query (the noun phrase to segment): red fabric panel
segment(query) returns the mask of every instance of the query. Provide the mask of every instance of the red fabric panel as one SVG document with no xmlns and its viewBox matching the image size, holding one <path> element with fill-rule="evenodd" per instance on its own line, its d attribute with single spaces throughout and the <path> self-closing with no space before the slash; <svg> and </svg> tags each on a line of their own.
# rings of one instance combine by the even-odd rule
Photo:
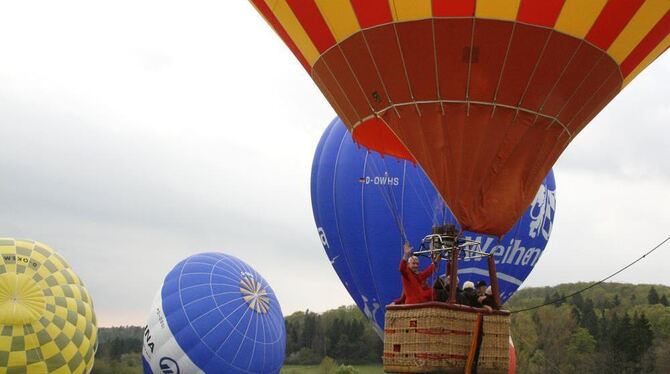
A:
<svg viewBox="0 0 670 374">
<path fill-rule="evenodd" d="M 308 73 L 312 70 L 312 68 L 292 40 L 288 35 L 270 9 L 266 4 L 264 0 L 251 0 L 254 5 L 270 24 L 287 46 L 291 50 Z"/>
<path fill-rule="evenodd" d="M 411 101 L 408 83 L 404 71 L 401 54 L 398 45 L 394 25 L 391 24 L 364 31 L 364 36 L 367 41 L 374 60 L 393 103 L 402 103 Z"/>
<path fill-rule="evenodd" d="M 346 95 L 361 119 L 367 117 L 371 112 L 371 106 L 366 94 L 362 92 L 361 88 L 349 66 L 345 57 L 339 48 L 333 48 L 321 57 L 327 64 L 335 79 Z"/>
<path fill-rule="evenodd" d="M 472 124 L 472 126 L 481 126 L 477 133 L 482 135 L 476 142 L 472 142 L 468 147 L 469 151 L 466 157 L 474 162 L 474 166 L 466 179 L 466 187 L 474 189 L 479 188 L 487 178 L 487 175 L 493 171 L 497 161 L 503 157 L 506 147 L 511 147 L 517 143 L 510 144 L 508 134 L 513 133 L 515 129 L 520 129 L 519 122 L 514 119 L 520 119 L 516 112 L 510 109 L 497 107 L 494 112 L 491 107 L 472 105 L 470 108 L 470 113 L 479 112 L 481 117 L 477 124 Z"/>
<path fill-rule="evenodd" d="M 618 67 L 615 62 L 606 56 L 603 56 L 585 79 L 573 93 L 573 95 L 561 110 L 558 116 L 560 121 L 564 124 L 569 123 L 575 115 L 591 98 L 599 89 L 608 78 L 613 74 L 618 74 Z"/>
<path fill-rule="evenodd" d="M 609 0 L 596 20 L 586 37 L 587 40 L 602 49 L 607 50 L 629 21 L 644 2 L 644 0 Z"/>
<path fill-rule="evenodd" d="M 466 153 L 463 157 L 463 163 L 459 174 L 462 181 L 458 194 L 468 194 L 475 190 L 480 189 L 485 178 L 491 171 L 490 167 L 499 156 L 498 152 L 504 141 L 505 135 L 513 121 L 514 111 L 502 108 L 496 108 L 495 113 L 492 106 L 471 105 L 468 112 L 459 115 L 458 122 L 467 127 L 464 131 L 468 134 L 465 140 L 468 144 Z M 477 137 L 477 141 L 468 140 L 473 136 Z M 471 200 L 476 197 L 470 196 Z"/>
<path fill-rule="evenodd" d="M 528 86 L 523 96 L 520 106 L 526 109 L 533 110 L 538 110 L 542 104 L 552 88 L 559 78 L 564 68 L 576 50 L 582 42 L 572 37 L 560 33 L 552 32 L 550 39 L 541 57 L 538 65 Z"/>
<path fill-rule="evenodd" d="M 355 75 L 363 88 L 364 92 L 375 111 L 380 111 L 390 105 L 385 88 L 380 79 L 373 60 L 368 50 L 364 39 L 362 33 L 356 33 L 339 44 L 339 46 L 346 57 Z"/>
<path fill-rule="evenodd" d="M 355 142 L 382 154 L 391 156 L 416 162 L 409 152 L 396 136 L 386 125 L 380 118 L 373 118 L 356 127 L 352 132 L 352 137 Z"/>
<path fill-rule="evenodd" d="M 468 146 L 463 140 L 462 128 L 455 125 L 453 121 L 447 125 L 444 119 L 453 117 L 455 112 L 451 107 L 464 108 L 465 104 L 452 104 L 422 103 L 418 105 L 419 111 L 413 106 L 404 106 L 398 107 L 399 117 L 392 110 L 383 115 L 389 126 L 410 151 L 415 160 L 419 161 L 424 170 L 431 169 L 433 174 L 429 177 L 442 196 L 451 196 L 456 193 L 451 189 L 458 185 L 439 182 L 449 180 L 449 177 L 457 174 L 460 167 L 461 159 L 464 153 L 463 149 Z M 465 108 L 460 111 L 465 112 Z"/>
<path fill-rule="evenodd" d="M 512 42 L 502 75 L 496 98 L 496 102 L 514 106 L 518 104 L 522 94 L 527 86 L 533 71 L 541 55 L 542 50 L 550 34 L 550 30 L 521 24 L 517 23 Z"/>
<path fill-rule="evenodd" d="M 477 20 L 475 26 L 475 34 L 473 42 L 475 56 L 472 60 L 470 71 L 470 75 L 469 98 L 472 100 L 492 102 L 497 86 L 511 36 L 513 24 L 509 22 L 488 20 L 484 21 Z"/>
<path fill-rule="evenodd" d="M 319 52 L 322 53 L 335 44 L 335 39 L 314 1 L 315 0 L 287 0 L 287 3 Z"/>
<path fill-rule="evenodd" d="M 434 19 L 436 41 L 435 41 L 438 65 L 438 74 L 440 95 L 442 99 L 453 100 L 465 100 L 467 86 L 468 66 L 468 62 L 463 56 L 466 51 L 466 46 L 469 53 L 472 31 L 473 19 Z"/>
<path fill-rule="evenodd" d="M 670 32 L 670 10 L 664 16 L 645 37 L 631 53 L 621 64 L 621 71 L 624 77 L 627 77 L 649 54 Z"/>
<path fill-rule="evenodd" d="M 453 165 L 459 161 L 455 159 L 461 155 L 449 148 L 452 143 L 448 135 L 451 128 L 446 123 L 447 116 L 442 116 L 440 104 L 425 104 L 420 106 L 421 116 L 413 106 L 403 106 L 397 108 L 401 116 L 393 116 L 388 112 L 384 114 L 384 118 L 389 126 L 410 151 L 414 157 L 427 174 L 434 186 L 445 199 L 455 195 L 457 185 L 450 176 L 454 176 Z M 444 200 L 449 204 L 450 200 Z"/>
<path fill-rule="evenodd" d="M 558 83 L 551 92 L 547 99 L 540 110 L 542 113 L 555 116 L 570 98 L 594 67 L 601 57 L 603 57 L 603 52 L 586 43 L 582 43 L 581 46 L 564 71 Z"/>
<path fill-rule="evenodd" d="M 432 0 L 432 11 L 434 17 L 469 17 L 474 16 L 475 10 L 475 0 Z"/>
<path fill-rule="evenodd" d="M 322 92 L 326 93 L 326 97 L 331 96 L 334 101 L 330 103 L 337 110 L 338 106 L 344 115 L 343 120 L 347 119 L 346 123 L 349 128 L 356 122 L 360 121 L 362 118 L 356 111 L 348 99 L 347 93 L 343 91 L 339 84 L 326 65 L 324 59 L 321 59 L 314 65 L 313 78 L 316 82 L 322 82 Z"/>
<path fill-rule="evenodd" d="M 426 116 L 433 119 L 440 109 L 439 105 L 431 104 L 419 105 L 420 116 L 416 105 L 410 105 L 400 106 L 396 108 L 397 112 L 393 110 L 385 112 L 382 116 L 387 125 L 404 145 L 412 156 L 414 160 L 422 160 L 423 164 L 430 168 L 444 172 L 445 166 L 440 162 L 436 162 L 437 154 L 443 155 L 442 150 L 438 151 L 433 147 L 436 145 L 431 139 L 425 128 L 421 127 L 419 123 L 416 122 L 416 118 Z M 431 156 L 432 151 L 438 152 Z"/>
<path fill-rule="evenodd" d="M 501 158 L 497 156 L 491 168 L 498 172 L 489 174 L 489 178 L 485 178 L 483 194 L 490 196 L 491 209 L 496 209 L 495 205 L 496 201 L 505 201 L 508 195 L 516 198 L 517 217 L 521 216 L 533 200 L 542 181 L 556 160 L 558 155 L 544 164 L 543 168 L 537 169 L 530 167 L 533 163 L 553 148 L 557 135 L 563 130 L 558 126 L 547 127 L 548 120 L 542 118 L 536 122 L 532 114 L 527 113 L 518 116 L 505 135 L 505 140 L 499 151 Z M 497 191 L 498 187 L 503 191 Z"/>
<path fill-rule="evenodd" d="M 559 15 L 565 0 L 522 0 L 518 13 L 517 20 L 521 22 L 538 25 L 549 27 L 553 27 Z"/>
<path fill-rule="evenodd" d="M 388 0 L 350 0 L 360 25 L 362 28 L 366 28 L 382 24 L 389 23 L 393 21 L 392 15 Z"/>
<path fill-rule="evenodd" d="M 449 180 L 450 176 L 461 175 L 464 169 L 468 167 L 467 163 L 472 145 L 466 137 L 466 133 L 473 130 L 463 127 L 463 121 L 453 120 L 459 118 L 461 119 L 467 116 L 467 104 L 463 103 L 455 103 L 451 104 L 444 104 L 443 107 L 445 112 L 443 117 L 439 111 L 434 114 L 441 126 L 435 126 L 429 129 L 428 134 L 428 142 L 436 142 L 438 152 L 442 154 L 441 161 L 445 164 L 438 176 L 439 180 Z M 447 195 L 459 194 L 458 184 L 452 183 L 439 193 Z M 448 125 L 441 120 L 444 116 L 453 119 Z"/>
<path fill-rule="evenodd" d="M 535 117 L 530 113 L 520 113 L 509 124 L 502 135 L 503 139 L 498 148 L 490 150 L 496 154 L 488 168 L 490 171 L 480 180 L 480 193 L 483 197 L 483 214 L 496 216 L 496 209 L 509 209 L 513 212 L 507 219 L 511 220 L 513 214 L 518 219 L 528 207 L 535 196 L 540 184 L 546 173 L 542 174 L 537 185 L 529 186 L 524 182 L 534 177 L 529 166 L 542 154 L 541 146 L 550 135 L 544 126 L 533 125 Z M 496 113 L 508 111 L 513 113 L 500 113 L 505 118 L 515 114 L 513 110 L 497 108 Z M 494 127 L 500 121 L 491 121 L 489 128 Z M 486 168 L 487 164 L 476 166 Z M 509 230 L 514 223 L 508 225 Z"/>
<path fill-rule="evenodd" d="M 435 100 L 437 97 L 437 85 L 435 61 L 435 50 L 433 42 L 433 31 L 432 20 L 422 20 L 420 21 L 400 23 L 396 24 L 396 28 L 405 65 L 409 78 L 410 86 L 415 100 Z"/>
</svg>

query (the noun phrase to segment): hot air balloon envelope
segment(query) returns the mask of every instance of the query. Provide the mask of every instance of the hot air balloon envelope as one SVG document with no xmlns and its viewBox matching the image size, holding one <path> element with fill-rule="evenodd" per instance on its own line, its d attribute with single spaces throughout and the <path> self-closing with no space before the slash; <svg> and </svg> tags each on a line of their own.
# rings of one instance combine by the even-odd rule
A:
<svg viewBox="0 0 670 374">
<path fill-rule="evenodd" d="M 283 315 L 275 294 L 265 279 L 246 263 L 232 256 L 219 253 L 204 253 L 191 256 L 179 263 L 166 277 L 163 285 L 154 302 L 145 331 L 143 350 L 144 373 L 247 373 L 270 374 L 279 373 L 284 360 L 285 346 L 285 331 Z"/>
<path fill-rule="evenodd" d="M 89 373 L 93 367 L 95 351 L 97 347 L 97 326 L 92 301 L 84 285 L 65 260 L 52 249 L 39 241 L 0 238 L 0 343 L 0 368 L 5 368 L 7 373 L 53 373 L 58 374 L 77 373 Z"/>
<path fill-rule="evenodd" d="M 670 46 L 670 2 L 654 0 L 609 1 L 555 0 L 354 0 L 348 1 L 250 0 L 298 58 L 337 113 L 359 143 L 377 152 L 418 161 L 464 229 L 500 236 L 509 231 L 533 200 L 542 181 L 565 148 L 584 127 L 627 83 Z"/>
<path fill-rule="evenodd" d="M 357 146 L 340 120 L 336 119 L 329 126 L 318 145 L 312 169 L 312 204 L 316 224 L 326 253 L 341 280 L 361 310 L 382 332 L 383 328 L 385 306 L 400 296 L 402 289 L 398 267 L 401 256 L 403 241 L 408 240 L 416 249 L 424 236 L 430 233 L 432 227 L 455 222 L 455 218 L 421 169 L 410 162 L 380 155 Z M 550 236 L 556 205 L 556 187 L 551 171 L 537 192 L 534 200 L 523 216 L 502 239 L 470 232 L 464 232 L 464 237 L 481 242 L 481 250 L 494 256 L 503 303 L 517 290 L 539 260 Z M 469 256 L 459 262 L 459 278 L 461 285 L 466 281 L 490 283 L 486 259 L 476 256 Z M 445 273 L 443 264 L 435 274 Z"/>
</svg>

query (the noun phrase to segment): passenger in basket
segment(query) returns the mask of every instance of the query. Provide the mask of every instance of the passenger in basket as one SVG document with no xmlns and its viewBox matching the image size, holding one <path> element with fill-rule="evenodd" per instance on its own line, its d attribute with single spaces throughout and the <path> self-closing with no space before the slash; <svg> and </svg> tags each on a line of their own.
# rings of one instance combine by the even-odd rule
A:
<svg viewBox="0 0 670 374">
<path fill-rule="evenodd" d="M 485 291 L 487 287 L 487 285 L 486 281 L 481 280 L 476 283 L 476 290 L 479 297 L 481 297 L 485 295 Z"/>
<path fill-rule="evenodd" d="M 431 288 L 426 285 L 426 280 L 433 272 L 435 268 L 435 263 L 440 259 L 439 254 L 434 255 L 432 264 L 422 272 L 419 272 L 419 259 L 415 256 L 410 256 L 412 249 L 409 243 L 405 243 L 403 249 L 404 253 L 400 263 L 399 272 L 400 270 L 403 288 L 404 304 L 413 304 L 431 301 L 433 293 Z"/>
<path fill-rule="evenodd" d="M 433 286 L 434 300 L 442 302 L 448 302 L 450 293 L 450 276 L 442 274 L 434 283 Z M 458 277 L 456 278 L 457 286 L 456 292 L 457 290 L 456 301 L 460 300 L 462 291 L 458 285 Z"/>
<path fill-rule="evenodd" d="M 482 303 L 485 308 L 491 310 L 498 309 L 496 305 L 495 306 L 495 301 L 492 294 L 492 290 L 490 286 L 486 288 L 485 293 L 485 297 Z"/>
<path fill-rule="evenodd" d="M 478 300 L 478 296 L 473 282 L 469 281 L 465 281 L 463 288 L 463 293 L 462 297 L 461 304 L 466 305 L 473 307 L 482 307 Z"/>
<path fill-rule="evenodd" d="M 476 285 L 478 303 L 483 307 L 488 310 L 492 310 L 492 307 L 488 306 L 484 303 L 486 301 L 487 297 L 486 293 L 487 287 L 486 281 L 480 280 Z"/>
</svg>

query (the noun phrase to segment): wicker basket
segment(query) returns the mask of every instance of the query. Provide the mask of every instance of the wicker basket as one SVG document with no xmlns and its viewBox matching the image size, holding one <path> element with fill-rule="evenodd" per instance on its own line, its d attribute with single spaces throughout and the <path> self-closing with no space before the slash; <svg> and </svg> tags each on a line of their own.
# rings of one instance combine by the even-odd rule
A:
<svg viewBox="0 0 670 374">
<path fill-rule="evenodd" d="M 509 313 L 504 311 L 489 311 L 456 305 L 433 302 L 423 304 L 390 306 L 386 309 L 383 359 L 385 372 L 394 373 L 463 373 L 472 343 L 473 331 L 476 327 L 478 313 L 483 316 L 483 337 L 477 367 L 478 374 L 495 373 L 507 374 L 509 362 L 509 334 L 510 320 Z"/>
</svg>

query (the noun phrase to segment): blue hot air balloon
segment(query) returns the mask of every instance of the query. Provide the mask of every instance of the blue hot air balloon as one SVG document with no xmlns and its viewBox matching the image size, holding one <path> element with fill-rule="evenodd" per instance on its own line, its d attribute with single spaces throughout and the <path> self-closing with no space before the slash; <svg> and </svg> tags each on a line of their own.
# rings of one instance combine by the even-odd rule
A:
<svg viewBox="0 0 670 374">
<path fill-rule="evenodd" d="M 400 296 L 402 289 L 398 268 L 402 252 L 402 244 L 406 239 L 417 249 L 422 238 L 431 232 L 432 227 L 450 223 L 457 224 L 453 215 L 420 167 L 410 162 L 371 152 L 355 144 L 346 128 L 339 119 L 335 119 L 326 130 L 318 145 L 313 164 L 311 180 L 312 206 L 318 232 L 327 255 L 341 280 L 358 306 L 381 332 L 383 328 L 385 306 Z M 469 232 L 464 233 L 464 237 L 481 242 L 481 250 L 494 255 L 498 274 L 502 302 L 506 301 L 519 287 L 539 260 L 549 238 L 556 206 L 554 177 L 551 171 L 544 180 L 531 206 L 509 232 L 501 238 Z M 473 257 L 459 261 L 459 281 L 488 281 L 487 260 Z M 445 272 L 443 264 L 436 274 Z"/>
<path fill-rule="evenodd" d="M 279 373 L 284 361 L 286 336 L 283 315 L 275 294 L 265 279 L 246 263 L 232 256 L 219 253 L 204 253 L 191 256 L 177 264 L 166 277 L 162 286 L 154 301 L 144 333 L 143 354 L 144 373 L 168 374 L 213 373 L 242 374 L 256 373 L 261 374 Z"/>
</svg>

